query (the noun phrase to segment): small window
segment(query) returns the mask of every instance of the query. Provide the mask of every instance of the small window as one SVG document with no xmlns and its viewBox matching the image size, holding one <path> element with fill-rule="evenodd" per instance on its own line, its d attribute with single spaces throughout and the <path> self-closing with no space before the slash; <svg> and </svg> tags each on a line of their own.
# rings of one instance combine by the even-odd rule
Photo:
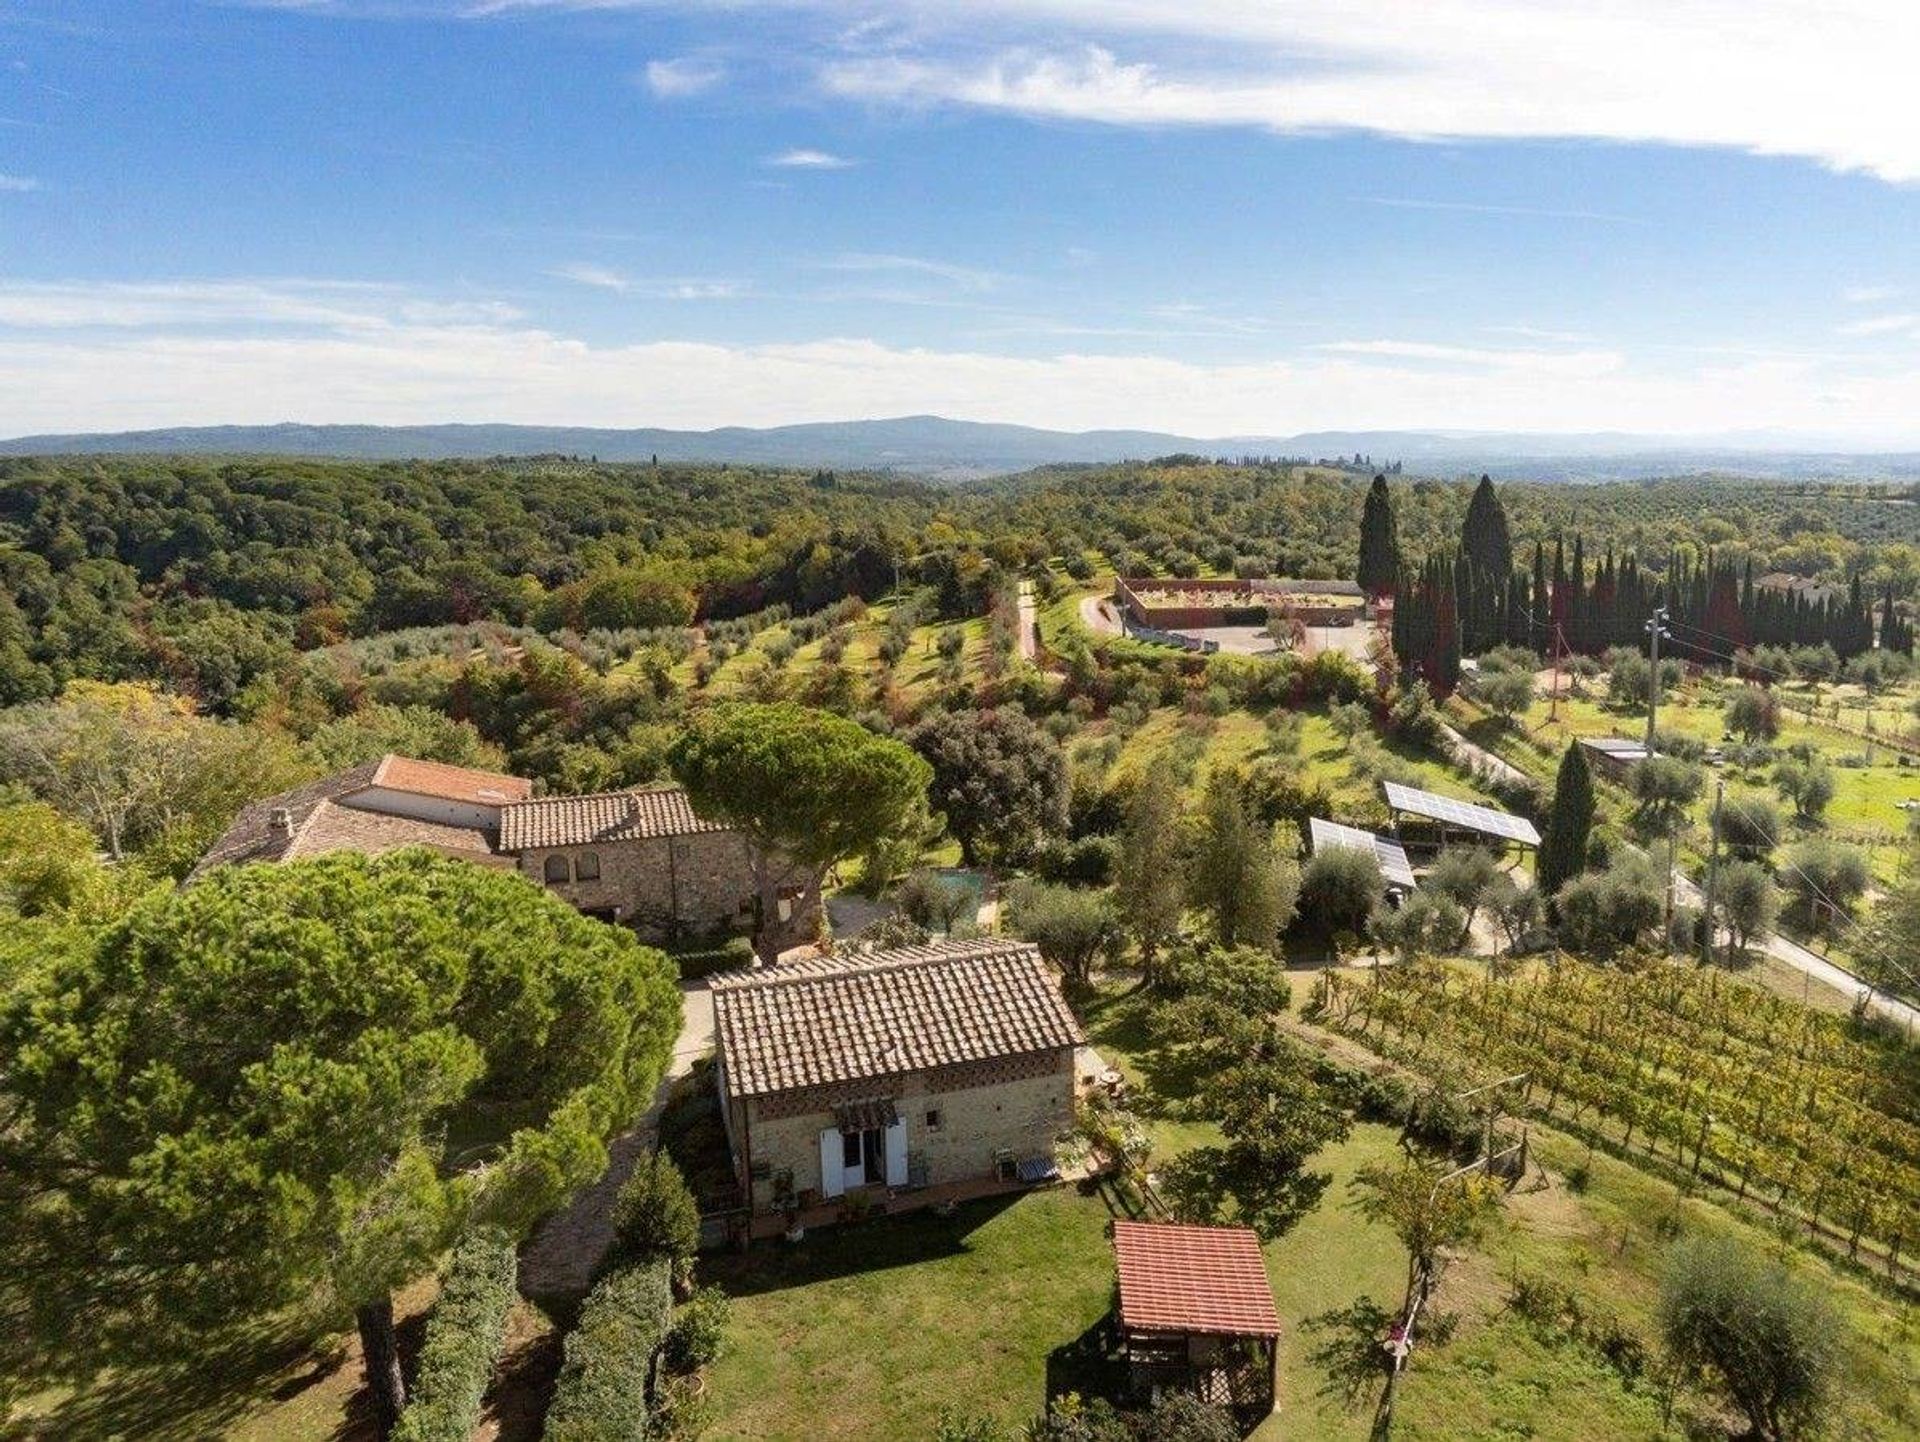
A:
<svg viewBox="0 0 1920 1442">
<path fill-rule="evenodd" d="M 597 881 L 600 877 L 600 863 L 597 852 L 585 851 L 578 856 L 575 863 L 575 880 L 580 881 Z"/>
<path fill-rule="evenodd" d="M 943 1120 L 942 1113 L 938 1108 L 927 1109 L 926 1116 L 926 1130 L 936 1132 L 941 1129 Z"/>
<path fill-rule="evenodd" d="M 862 1144 L 862 1136 L 859 1131 L 843 1133 L 843 1167 L 847 1169 L 859 1168 L 863 1163 Z"/>
<path fill-rule="evenodd" d="M 550 885 L 568 883 L 571 879 L 568 861 L 565 856 L 556 854 L 547 856 L 543 865 L 543 873 L 545 882 Z"/>
</svg>

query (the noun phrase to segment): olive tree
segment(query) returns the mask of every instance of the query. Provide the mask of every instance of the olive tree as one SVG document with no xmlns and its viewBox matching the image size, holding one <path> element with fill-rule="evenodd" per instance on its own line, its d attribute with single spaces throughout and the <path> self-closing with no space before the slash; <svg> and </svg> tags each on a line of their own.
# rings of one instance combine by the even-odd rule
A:
<svg viewBox="0 0 1920 1442">
<path fill-rule="evenodd" d="M 8 1268 L 47 1279 L 34 1293 L 36 1332 L 61 1339 L 70 1357 L 190 1352 L 275 1310 L 323 1298 L 357 1321 L 378 1418 L 390 1428 L 405 1398 L 393 1333 L 392 1291 L 426 1273 L 463 1225 L 493 1225 L 515 1236 L 606 1167 L 605 1137 L 632 1119 L 661 1077 L 681 1014 L 669 962 L 622 930 L 589 920 L 517 875 L 410 850 L 374 859 L 345 853 L 305 862 L 222 870 L 186 891 L 149 893 L 116 925 L 75 937 L 0 1013 L 5 1088 L 18 1104 L 6 1140 Z"/>
<path fill-rule="evenodd" d="M 1659 1327 L 1667 1349 L 1683 1367 L 1712 1376 L 1749 1424 L 1749 1435 L 1761 1442 L 1778 1442 L 1809 1430 L 1818 1418 L 1840 1350 L 1840 1328 L 1829 1304 L 1808 1284 L 1793 1277 L 1785 1268 L 1731 1239 L 1701 1236 L 1678 1244 L 1668 1258 L 1659 1301 Z"/>
</svg>

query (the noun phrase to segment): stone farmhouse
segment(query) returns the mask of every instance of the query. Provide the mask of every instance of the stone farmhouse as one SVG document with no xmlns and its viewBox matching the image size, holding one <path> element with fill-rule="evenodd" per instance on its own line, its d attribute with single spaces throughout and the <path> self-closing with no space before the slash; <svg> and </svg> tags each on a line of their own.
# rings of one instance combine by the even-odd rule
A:
<svg viewBox="0 0 1920 1442">
<path fill-rule="evenodd" d="M 195 867 L 196 879 L 217 865 L 294 860 L 344 849 L 374 855 L 414 844 L 481 865 L 518 870 L 590 915 L 631 926 L 648 938 L 703 937 L 749 928 L 752 922 L 756 886 L 742 835 L 696 816 L 680 788 L 656 787 L 572 797 L 533 798 L 532 783 L 524 778 L 389 755 L 248 805 Z"/>
<path fill-rule="evenodd" d="M 1073 1125 L 1077 1051 L 1085 1040 L 1036 946 L 993 938 L 913 946 L 868 955 L 821 958 L 712 978 L 718 1050 L 716 1078 L 738 1183 L 756 1231 L 763 1235 L 828 1204 L 854 1211 L 913 1204 L 915 1191 L 950 1197 L 981 1195 L 1053 1176 L 1055 1142 Z"/>
</svg>

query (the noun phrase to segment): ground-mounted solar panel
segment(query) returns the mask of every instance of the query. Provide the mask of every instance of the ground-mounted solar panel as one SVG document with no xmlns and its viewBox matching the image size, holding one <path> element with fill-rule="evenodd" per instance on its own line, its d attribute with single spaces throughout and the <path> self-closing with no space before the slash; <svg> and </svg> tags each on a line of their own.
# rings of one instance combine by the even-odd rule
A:
<svg viewBox="0 0 1920 1442">
<path fill-rule="evenodd" d="M 1396 841 L 1359 828 L 1318 817 L 1309 818 L 1312 846 L 1316 854 L 1328 849 L 1350 849 L 1373 855 L 1387 885 L 1412 890 L 1417 884 L 1411 864 L 1403 847 Z"/>
<path fill-rule="evenodd" d="M 1383 786 L 1388 804 L 1393 810 L 1437 821 L 1445 825 L 1473 831 L 1536 848 L 1542 839 L 1533 824 L 1524 818 L 1487 807 L 1388 781 Z"/>
</svg>

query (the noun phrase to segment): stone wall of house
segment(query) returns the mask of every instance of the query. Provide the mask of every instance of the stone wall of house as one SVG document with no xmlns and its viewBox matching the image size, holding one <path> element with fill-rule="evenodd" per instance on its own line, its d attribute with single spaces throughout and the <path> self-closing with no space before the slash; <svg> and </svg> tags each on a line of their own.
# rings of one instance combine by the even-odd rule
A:
<svg viewBox="0 0 1920 1442">
<path fill-rule="evenodd" d="M 751 1147 L 751 1161 L 769 1173 L 751 1183 L 754 1211 L 773 1211 L 777 1172 L 791 1170 L 793 1192 L 821 1194 L 820 1135 L 835 1124 L 832 1107 L 836 1101 L 884 1096 L 892 1098 L 906 1126 L 908 1159 L 926 1158 L 929 1186 L 996 1175 L 996 1153 L 1010 1150 L 1016 1160 L 1052 1153 L 1057 1138 L 1072 1126 L 1075 1088 L 1072 1052 L 1063 1051 L 1054 1056 L 1024 1059 L 844 1086 L 814 1095 L 758 1098 L 735 1104 L 734 1137 Z M 938 1126 L 929 1126 L 929 1112 L 939 1112 Z"/>
<path fill-rule="evenodd" d="M 663 937 L 675 931 L 694 935 L 749 928 L 755 889 L 745 841 L 735 832 L 717 832 L 683 836 L 621 841 L 522 851 L 518 866 L 523 873 L 586 912 L 605 910 L 650 936 Z M 590 855 L 598 861 L 599 879 L 549 883 L 544 879 L 547 858 L 556 855 L 567 858 L 570 876 L 577 877 L 583 857 Z"/>
</svg>

